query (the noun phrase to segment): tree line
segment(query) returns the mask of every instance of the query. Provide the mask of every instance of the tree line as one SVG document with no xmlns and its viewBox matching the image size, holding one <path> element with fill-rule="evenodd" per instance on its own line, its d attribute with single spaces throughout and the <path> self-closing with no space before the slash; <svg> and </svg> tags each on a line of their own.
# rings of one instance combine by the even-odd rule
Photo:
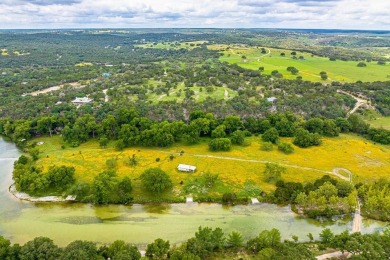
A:
<svg viewBox="0 0 390 260">
<path fill-rule="evenodd" d="M 319 240 L 315 240 L 311 232 L 307 236 L 306 242 L 299 242 L 299 237 L 293 235 L 290 239 L 282 241 L 280 230 L 274 229 L 261 231 L 259 235 L 246 241 L 240 232 L 234 231 L 226 235 L 221 228 L 199 227 L 194 236 L 177 245 L 171 245 L 170 241 L 159 238 L 150 243 L 146 246 L 145 257 L 141 256 L 139 249 L 134 245 L 119 239 L 106 245 L 98 246 L 93 242 L 80 240 L 76 240 L 70 243 L 65 247 L 59 247 L 48 237 L 37 237 L 21 245 L 12 243 L 0 235 L 0 259 L 17 260 L 40 259 L 44 260 L 59 259 L 85 259 L 102 260 L 106 259 L 121 260 L 156 259 L 170 259 L 175 260 L 186 259 L 190 260 L 211 259 L 233 259 L 238 256 L 259 259 L 285 259 L 312 260 L 319 254 L 319 250 L 334 249 L 351 254 L 350 259 L 375 260 L 388 259 L 390 255 L 390 229 L 385 229 L 382 233 L 376 232 L 372 234 L 350 233 L 346 231 L 336 235 L 328 228 L 323 229 L 319 236 Z"/>
</svg>

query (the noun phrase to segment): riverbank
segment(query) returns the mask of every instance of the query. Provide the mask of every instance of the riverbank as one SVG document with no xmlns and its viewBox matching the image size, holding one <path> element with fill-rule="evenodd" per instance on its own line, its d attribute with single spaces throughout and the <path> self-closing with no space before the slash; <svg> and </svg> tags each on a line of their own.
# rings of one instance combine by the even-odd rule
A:
<svg viewBox="0 0 390 260">
<path fill-rule="evenodd" d="M 68 196 L 64 198 L 59 196 L 54 196 L 34 197 L 29 195 L 29 194 L 17 191 L 14 183 L 9 187 L 9 191 L 16 199 L 32 202 L 64 202 L 75 201 L 76 197 L 71 195 L 68 195 Z"/>
</svg>

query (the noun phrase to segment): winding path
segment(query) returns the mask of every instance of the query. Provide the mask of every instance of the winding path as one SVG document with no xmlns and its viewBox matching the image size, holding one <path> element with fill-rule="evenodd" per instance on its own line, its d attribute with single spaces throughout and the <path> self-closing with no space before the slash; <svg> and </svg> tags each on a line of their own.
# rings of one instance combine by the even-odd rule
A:
<svg viewBox="0 0 390 260">
<path fill-rule="evenodd" d="M 357 102 L 354 107 L 354 108 L 350 110 L 347 114 L 347 118 L 354 113 L 362 106 L 364 105 L 368 107 L 372 108 L 371 104 L 369 99 L 365 99 L 357 96 L 345 91 L 341 90 L 337 90 L 338 94 L 339 93 L 353 97 Z"/>
</svg>

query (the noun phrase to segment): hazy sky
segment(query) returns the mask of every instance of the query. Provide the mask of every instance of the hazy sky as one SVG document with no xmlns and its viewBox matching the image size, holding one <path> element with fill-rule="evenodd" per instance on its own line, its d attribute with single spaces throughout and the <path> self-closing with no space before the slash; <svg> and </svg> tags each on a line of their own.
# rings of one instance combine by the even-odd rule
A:
<svg viewBox="0 0 390 260">
<path fill-rule="evenodd" d="M 19 28 L 146 28 L 152 27 L 173 28 L 189 27 L 194 28 L 242 27 L 261 28 L 324 28 L 347 29 L 381 29 L 390 30 L 390 0 L 260 0 L 142 0 L 0 0 L 0 29 Z"/>
</svg>

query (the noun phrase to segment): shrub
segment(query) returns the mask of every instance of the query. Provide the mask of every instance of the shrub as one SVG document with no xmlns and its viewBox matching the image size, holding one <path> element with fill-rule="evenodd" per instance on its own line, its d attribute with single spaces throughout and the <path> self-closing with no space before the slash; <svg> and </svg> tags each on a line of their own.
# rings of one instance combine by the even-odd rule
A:
<svg viewBox="0 0 390 260">
<path fill-rule="evenodd" d="M 231 140 L 228 138 L 217 138 L 212 140 L 211 140 L 209 144 L 209 149 L 212 151 L 229 151 L 231 148 Z"/>
<path fill-rule="evenodd" d="M 263 151 L 272 151 L 273 149 L 273 144 L 270 142 L 265 142 L 261 144 L 260 149 Z"/>
<path fill-rule="evenodd" d="M 222 198 L 222 202 L 225 204 L 234 204 L 234 203 L 237 199 L 237 197 L 235 193 L 224 193 Z"/>
<path fill-rule="evenodd" d="M 161 193 L 168 190 L 169 189 L 173 187 L 172 182 L 168 174 L 159 168 L 151 168 L 146 170 L 142 173 L 140 177 L 143 188 L 150 192 L 155 193 Z"/>
<path fill-rule="evenodd" d="M 262 136 L 262 140 L 266 142 L 276 143 L 278 141 L 279 137 L 279 132 L 275 129 L 277 128 L 271 128 L 267 130 L 266 130 Z"/>
<path fill-rule="evenodd" d="M 290 145 L 292 144 L 286 143 L 282 143 L 282 142 L 278 144 L 278 150 L 281 151 L 286 154 L 290 154 L 294 152 L 294 148 Z"/>
</svg>

